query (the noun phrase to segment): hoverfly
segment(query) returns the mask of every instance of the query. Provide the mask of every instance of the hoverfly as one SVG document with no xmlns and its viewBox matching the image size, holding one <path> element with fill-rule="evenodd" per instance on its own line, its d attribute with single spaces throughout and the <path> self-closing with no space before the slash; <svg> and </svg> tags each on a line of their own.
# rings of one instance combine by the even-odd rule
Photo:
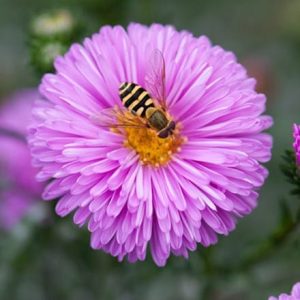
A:
<svg viewBox="0 0 300 300">
<path fill-rule="evenodd" d="M 165 64 L 163 54 L 157 49 L 153 51 L 153 52 L 150 58 L 145 77 L 145 89 L 136 83 L 132 82 L 125 82 L 120 84 L 119 89 L 119 95 L 123 105 L 123 107 L 117 106 L 113 108 L 103 109 L 95 121 L 98 125 L 113 128 L 131 127 L 144 128 L 150 128 L 156 132 L 158 137 L 163 139 L 173 135 L 176 127 L 176 124 L 166 112 L 167 109 L 165 93 Z"/>
</svg>

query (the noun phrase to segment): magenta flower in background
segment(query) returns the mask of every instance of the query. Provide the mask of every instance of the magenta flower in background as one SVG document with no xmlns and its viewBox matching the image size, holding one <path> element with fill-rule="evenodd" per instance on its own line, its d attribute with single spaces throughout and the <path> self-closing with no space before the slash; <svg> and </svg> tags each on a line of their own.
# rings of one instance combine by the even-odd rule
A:
<svg viewBox="0 0 300 300">
<path fill-rule="evenodd" d="M 295 124 L 294 123 L 293 130 L 294 128 L 293 133 L 294 141 L 293 145 L 295 153 L 296 159 L 297 164 L 300 165 L 300 129 L 299 125 Z"/>
<path fill-rule="evenodd" d="M 0 110 L 0 227 L 9 229 L 19 221 L 31 206 L 33 202 L 39 198 L 43 188 L 43 184 L 36 182 L 35 178 L 36 172 L 31 165 L 31 159 L 28 147 L 26 141 L 26 129 L 30 123 L 32 106 L 38 94 L 36 90 L 25 90 L 17 93 L 8 99 L 5 104 Z"/>
<path fill-rule="evenodd" d="M 47 74 L 43 79 L 39 90 L 48 101 L 40 101 L 34 110 L 35 122 L 31 127 L 29 141 L 35 166 L 41 168 L 36 178 L 40 181 L 52 180 L 43 193 L 44 200 L 59 199 L 56 208 L 58 215 L 64 216 L 75 210 L 74 223 L 81 225 L 87 223 L 91 236 L 91 246 L 95 249 L 101 249 L 121 260 L 127 255 L 130 262 L 145 259 L 148 245 L 156 265 L 164 266 L 171 253 L 187 257 L 189 251 L 195 250 L 198 242 L 206 247 L 217 242 L 217 234 L 226 235 L 235 227 L 236 220 L 250 213 L 257 204 L 258 192 L 268 174 L 267 170 L 259 163 L 270 160 L 272 141 L 271 136 L 261 132 L 272 125 L 272 117 L 262 115 L 266 101 L 265 96 L 254 91 L 255 80 L 247 77 L 246 70 L 237 62 L 233 53 L 224 51 L 220 46 L 212 46 L 207 37 L 196 38 L 186 31 L 178 32 L 171 26 L 153 25 L 149 27 L 131 23 L 126 31 L 120 26 L 112 27 L 106 26 L 90 38 L 85 39 L 83 45 L 74 44 L 64 57 L 60 57 L 55 61 L 56 74 Z M 172 138 L 161 139 L 149 128 L 141 130 L 133 127 L 117 130 L 112 126 L 104 127 L 95 121 L 97 116 L 117 105 L 124 110 L 119 95 L 119 87 L 122 82 L 133 82 L 146 88 L 146 80 L 151 52 L 161 51 L 165 64 L 165 96 L 168 113 L 177 124 L 177 134 Z"/>
<path fill-rule="evenodd" d="M 285 294 L 285 293 L 280 295 L 277 297 L 270 296 L 268 300 L 300 300 L 300 282 L 299 282 L 295 284 L 292 289 L 291 295 Z"/>
</svg>

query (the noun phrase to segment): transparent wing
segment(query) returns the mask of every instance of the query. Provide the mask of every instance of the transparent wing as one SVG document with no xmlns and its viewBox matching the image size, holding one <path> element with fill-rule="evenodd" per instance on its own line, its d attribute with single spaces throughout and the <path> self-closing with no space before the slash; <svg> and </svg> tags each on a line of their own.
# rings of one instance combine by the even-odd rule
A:
<svg viewBox="0 0 300 300">
<path fill-rule="evenodd" d="M 99 114 L 92 115 L 90 118 L 93 123 L 100 127 L 107 128 L 123 128 L 130 127 L 141 128 L 145 128 L 147 127 L 147 123 L 143 119 L 128 112 L 125 108 L 123 109 L 117 106 L 114 106 L 116 107 L 103 109 L 99 112 Z"/>
<path fill-rule="evenodd" d="M 147 90 L 153 98 L 157 100 L 162 107 L 165 111 L 167 107 L 166 103 L 165 92 L 165 63 L 163 55 L 161 51 L 156 48 L 152 53 L 146 67 L 145 84 Z"/>
</svg>

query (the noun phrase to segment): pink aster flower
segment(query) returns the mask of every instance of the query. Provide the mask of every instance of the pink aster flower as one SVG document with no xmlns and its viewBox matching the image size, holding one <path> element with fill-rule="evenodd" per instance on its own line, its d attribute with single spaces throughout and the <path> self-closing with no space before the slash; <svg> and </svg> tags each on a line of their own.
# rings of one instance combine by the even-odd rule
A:
<svg viewBox="0 0 300 300">
<path fill-rule="evenodd" d="M 292 289 L 291 295 L 285 294 L 286 293 L 279 295 L 279 297 L 275 297 L 271 296 L 268 300 L 300 300 L 300 282 L 299 282 L 295 284 Z"/>
<path fill-rule="evenodd" d="M 293 129 L 294 129 L 293 133 L 294 141 L 293 145 L 296 157 L 296 161 L 299 166 L 300 164 L 300 126 L 296 124 L 294 124 Z"/>
<path fill-rule="evenodd" d="M 31 206 L 34 201 L 38 198 L 42 191 L 42 184 L 36 182 L 35 178 L 36 172 L 31 165 L 31 159 L 26 140 L 26 129 L 30 122 L 31 116 L 32 105 L 37 95 L 37 90 L 26 90 L 17 93 L 7 100 L 5 106 L 0 109 L 0 200 L 0 225 L 4 228 L 9 229 L 19 221 Z"/>
<path fill-rule="evenodd" d="M 272 125 L 272 117 L 261 115 L 265 109 L 265 96 L 254 91 L 255 80 L 247 77 L 246 71 L 236 60 L 234 54 L 212 45 L 206 36 L 196 37 L 185 31 L 179 32 L 170 26 L 153 25 L 148 27 L 132 23 L 126 30 L 119 26 L 113 27 L 105 26 L 81 45 L 74 44 L 64 57 L 57 58 L 55 64 L 56 74 L 45 74 L 39 90 L 48 101 L 40 101 L 34 111 L 36 120 L 31 129 L 30 144 L 35 165 L 41 169 L 36 178 L 41 181 L 53 179 L 43 193 L 44 200 L 59 199 L 55 211 L 62 217 L 75 210 L 74 223 L 81 225 L 87 222 L 91 237 L 91 246 L 95 249 L 101 249 L 121 260 L 126 256 L 130 262 L 145 259 L 148 246 L 157 265 L 164 266 L 171 253 L 187 257 L 189 251 L 195 250 L 198 242 L 206 247 L 217 242 L 217 234 L 226 235 L 233 230 L 237 219 L 250 213 L 257 204 L 258 188 L 262 186 L 269 172 L 259 163 L 269 161 L 272 142 L 271 136 L 261 132 Z M 176 135 L 162 139 L 150 128 L 142 129 L 131 127 L 120 129 L 111 126 L 105 127 L 95 121 L 95 116 L 102 115 L 116 106 L 122 111 L 126 110 L 120 99 L 119 89 L 122 82 L 133 82 L 147 89 L 146 81 L 152 54 L 155 50 L 162 54 L 165 68 L 165 98 L 168 114 L 176 123 Z M 119 121 L 127 115 L 138 119 L 128 111 L 116 117 Z M 148 91 L 153 99 L 158 93 Z"/>
</svg>

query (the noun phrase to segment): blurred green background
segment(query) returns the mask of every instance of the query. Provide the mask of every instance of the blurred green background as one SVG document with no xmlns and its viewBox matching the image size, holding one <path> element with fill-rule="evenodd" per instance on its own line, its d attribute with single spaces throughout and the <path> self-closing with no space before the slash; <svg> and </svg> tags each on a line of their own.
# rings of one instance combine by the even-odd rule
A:
<svg viewBox="0 0 300 300">
<path fill-rule="evenodd" d="M 258 300 L 290 290 L 293 283 L 300 280 L 300 231 L 297 230 L 265 259 L 251 268 L 228 273 L 214 270 L 214 264 L 218 263 L 226 267 L 233 265 L 259 242 L 264 240 L 278 223 L 280 212 L 280 202 L 284 197 L 290 208 L 299 207 L 299 199 L 288 195 L 290 188 L 279 168 L 283 151 L 292 147 L 292 124 L 300 121 L 300 0 L 294 0 L 171 0 L 160 1 L 130 0 L 85 0 L 42 1 L 34 0 L 0 0 L 0 99 L 21 88 L 37 86 L 40 79 L 29 64 L 28 33 L 29 23 L 35 15 L 56 8 L 70 9 L 85 27 L 84 33 L 91 34 L 105 24 L 127 24 L 132 21 L 148 24 L 155 22 L 174 25 L 178 30 L 185 29 L 196 35 L 207 35 L 216 44 L 234 52 L 240 61 L 258 81 L 258 89 L 268 95 L 268 113 L 274 117 L 275 124 L 271 131 L 274 137 L 273 159 L 268 165 L 270 176 L 262 190 L 258 207 L 252 214 L 239 222 L 235 231 L 227 237 L 221 238 L 217 245 L 206 250 L 199 246 L 198 250 L 191 254 L 190 260 L 173 257 L 165 268 L 158 269 L 149 257 L 146 262 L 131 265 L 125 262 L 119 263 L 108 255 L 93 251 L 89 246 L 89 236 L 85 229 L 80 230 L 72 224 L 71 218 L 60 219 L 53 216 L 49 217 L 40 225 L 40 219 L 53 211 L 53 205 L 41 202 L 27 218 L 10 233 L 1 233 L 0 244 L 0 299 L 38 300 L 43 299 L 64 299 L 177 300 L 211 299 L 216 300 L 254 299 Z"/>
</svg>

